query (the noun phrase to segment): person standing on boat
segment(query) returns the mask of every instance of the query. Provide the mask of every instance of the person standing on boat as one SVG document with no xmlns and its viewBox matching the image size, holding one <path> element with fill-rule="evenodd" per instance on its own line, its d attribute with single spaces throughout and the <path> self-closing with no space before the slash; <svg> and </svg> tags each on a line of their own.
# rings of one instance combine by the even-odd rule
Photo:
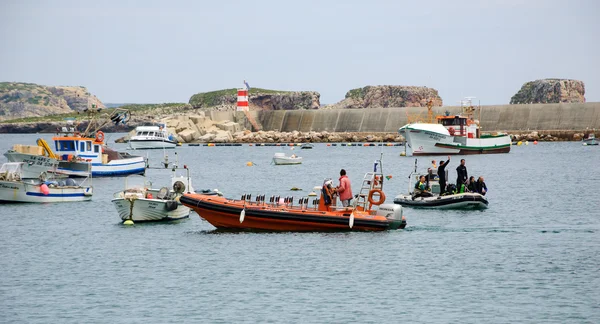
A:
<svg viewBox="0 0 600 324">
<path fill-rule="evenodd" d="M 340 183 L 338 187 L 336 187 L 337 192 L 342 203 L 343 208 L 344 207 L 348 207 L 353 196 L 352 194 L 351 187 L 350 179 L 346 176 L 346 172 L 343 168 L 342 170 L 341 168 L 339 181 Z"/>
<path fill-rule="evenodd" d="M 457 189 L 460 193 L 461 185 L 465 185 L 466 186 L 468 178 L 467 167 L 466 169 L 465 163 L 465 159 L 461 159 L 460 163 L 461 163 L 457 168 Z"/>
<path fill-rule="evenodd" d="M 437 170 L 438 178 L 439 176 L 440 191 L 440 195 L 441 195 L 446 192 L 446 172 L 445 167 L 449 164 L 450 160 L 450 156 L 448 156 L 448 160 L 444 161 L 440 160 L 440 164 Z"/>
</svg>

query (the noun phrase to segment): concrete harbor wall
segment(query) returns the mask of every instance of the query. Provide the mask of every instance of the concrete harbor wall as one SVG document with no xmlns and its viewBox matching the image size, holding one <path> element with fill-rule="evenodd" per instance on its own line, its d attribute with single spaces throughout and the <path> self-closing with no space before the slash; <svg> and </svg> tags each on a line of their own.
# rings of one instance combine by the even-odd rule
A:
<svg viewBox="0 0 600 324">
<path fill-rule="evenodd" d="M 427 117 L 427 109 L 422 107 L 401 108 L 338 109 L 300 110 L 255 111 L 251 112 L 266 131 L 270 130 L 286 132 L 290 132 L 295 130 L 303 132 L 315 131 L 342 132 L 395 132 L 409 121 L 407 116 L 418 116 L 425 121 Z M 565 130 L 582 131 L 588 129 L 600 129 L 600 102 L 592 103 L 552 104 L 494 105 L 482 106 L 481 118 L 477 112 L 474 119 L 480 119 L 483 131 L 548 131 Z M 209 113 L 213 120 L 234 120 L 243 124 L 250 129 L 250 124 L 245 122 L 244 113 L 226 112 L 216 112 Z M 446 107 L 433 107 L 434 115 L 441 115 L 448 111 L 451 115 L 461 113 L 461 106 L 448 106 Z"/>
</svg>

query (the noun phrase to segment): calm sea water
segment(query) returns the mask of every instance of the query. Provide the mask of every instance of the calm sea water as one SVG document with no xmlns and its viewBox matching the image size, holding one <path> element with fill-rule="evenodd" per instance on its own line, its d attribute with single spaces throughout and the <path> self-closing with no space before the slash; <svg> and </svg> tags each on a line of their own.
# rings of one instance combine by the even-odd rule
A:
<svg viewBox="0 0 600 324">
<path fill-rule="evenodd" d="M 570 142 L 514 147 L 510 154 L 466 156 L 469 175 L 485 175 L 491 208 L 481 211 L 406 210 L 408 229 L 379 233 L 216 233 L 213 227 L 193 213 L 190 219 L 170 224 L 122 225 L 109 199 L 124 186 L 124 178 L 94 178 L 95 195 L 92 202 L 44 204 L 0 204 L 0 323 L 157 323 L 178 322 L 235 323 L 396 323 L 400 322 L 447 323 L 600 323 L 600 177 L 595 167 L 600 159 L 600 149 Z M 291 152 L 288 147 L 183 147 L 167 151 L 172 161 L 176 151 L 181 162 L 191 167 L 195 188 L 218 188 L 228 196 L 238 197 L 245 193 L 303 196 L 329 176 L 337 181 L 340 168 L 346 169 L 356 192 L 364 173 L 370 170 L 373 162 L 383 152 L 384 173 L 393 177 L 384 187 L 388 203 L 399 193 L 407 190 L 407 177 L 414 165 L 414 157 L 399 157 L 401 147 L 329 147 L 318 143 L 313 150 L 296 150 L 305 160 L 299 166 L 274 166 L 269 163 L 275 151 Z M 51 135 L 8 135 L 0 135 L 0 151 L 4 152 L 14 144 L 34 144 L 36 137 L 51 139 Z M 169 182 L 169 172 L 155 169 L 146 174 L 156 184 Z M 156 165 L 162 160 L 163 151 L 137 151 Z M 450 166 L 452 181 L 460 157 L 454 156 Z M 419 158 L 420 165 L 426 168 L 432 158 Z M 109 142 L 120 135 L 108 134 Z M 125 151 L 124 143 L 113 147 Z M 288 190 L 293 187 L 303 188 L 301 192 Z"/>
</svg>

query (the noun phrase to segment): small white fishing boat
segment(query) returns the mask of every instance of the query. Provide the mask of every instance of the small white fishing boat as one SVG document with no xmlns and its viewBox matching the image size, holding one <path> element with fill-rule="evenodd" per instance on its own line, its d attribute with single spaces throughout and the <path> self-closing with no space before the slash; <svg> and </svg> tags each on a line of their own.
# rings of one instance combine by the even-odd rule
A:
<svg viewBox="0 0 600 324">
<path fill-rule="evenodd" d="M 75 158 L 71 157 L 71 160 L 61 160 L 49 147 L 45 140 L 41 139 L 37 140 L 38 145 L 22 145 L 18 144 L 14 145 L 12 149 L 3 154 L 10 162 L 23 162 L 30 165 L 36 165 L 41 169 L 39 172 L 43 171 L 54 174 L 54 176 L 75 177 L 87 177 L 91 175 L 91 164 L 82 158 Z"/>
<path fill-rule="evenodd" d="M 195 192 L 190 176 L 189 169 L 185 166 L 179 169 L 176 164 L 172 166 L 171 187 L 152 188 L 152 183 L 147 181 L 145 177 L 138 175 L 134 175 L 128 176 L 125 180 L 125 190 L 115 193 L 113 196 L 112 202 L 116 209 L 122 221 L 141 222 L 173 221 L 188 218 L 190 213 L 190 209 L 179 202 L 180 197 L 185 193 L 195 193 L 209 195 L 217 195 L 220 193 L 216 190 L 203 190 L 199 192 Z M 176 170 L 185 170 L 186 175 L 178 175 Z M 165 160 L 165 168 L 169 167 L 168 160 Z M 151 169 L 166 169 L 160 168 L 148 168 Z"/>
<path fill-rule="evenodd" d="M 302 162 L 302 157 L 296 156 L 297 155 L 293 154 L 290 156 L 286 156 L 285 153 L 280 152 L 276 152 L 278 153 L 275 153 L 272 159 L 272 163 L 276 165 L 288 165 L 301 164 Z"/>
<path fill-rule="evenodd" d="M 178 144 L 173 134 L 170 134 L 167 129 L 166 124 L 161 123 L 157 126 L 139 126 L 135 128 L 136 134 L 129 139 L 129 145 L 131 149 L 152 149 L 175 148 Z"/>
<path fill-rule="evenodd" d="M 303 149 L 311 149 L 315 146 L 311 143 L 303 143 L 300 148 Z"/>
<path fill-rule="evenodd" d="M 584 146 L 591 145 L 598 145 L 598 142 L 596 138 L 594 133 L 590 133 L 586 139 L 585 137 L 582 141 Z"/>
<path fill-rule="evenodd" d="M 12 162 L 10 163 L 4 163 L 0 169 L 0 202 L 26 202 L 35 203 L 58 202 L 66 202 L 87 201 L 92 199 L 93 191 L 93 186 L 83 186 L 83 183 L 79 184 L 70 178 L 64 180 L 60 179 L 52 180 L 45 179 L 46 173 L 42 172 L 38 178 L 27 178 L 27 170 L 28 166 L 22 162 Z"/>
</svg>

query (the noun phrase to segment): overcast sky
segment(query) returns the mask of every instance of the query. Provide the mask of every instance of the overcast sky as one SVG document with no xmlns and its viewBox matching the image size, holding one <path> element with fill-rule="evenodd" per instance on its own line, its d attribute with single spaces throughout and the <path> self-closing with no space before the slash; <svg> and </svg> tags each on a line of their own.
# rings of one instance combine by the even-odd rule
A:
<svg viewBox="0 0 600 324">
<path fill-rule="evenodd" d="M 455 105 L 463 96 L 474 96 L 484 104 L 506 104 L 525 82 L 545 78 L 568 78 L 585 81 L 587 102 L 600 102 L 600 6 L 598 1 L 548 1 L 524 0 L 452 1 L 448 0 L 406 1 L 395 0 L 323 1 L 226 1 L 62 1 L 0 0 L 0 81 L 17 81 L 51 85 L 82 85 L 106 103 L 131 103 L 187 102 L 194 93 L 241 86 L 244 79 L 253 87 L 283 90 L 312 90 L 320 92 L 322 104 L 334 103 L 342 99 L 349 89 L 372 85 L 404 85 L 425 86 L 437 89 L 446 105 Z"/>
</svg>

